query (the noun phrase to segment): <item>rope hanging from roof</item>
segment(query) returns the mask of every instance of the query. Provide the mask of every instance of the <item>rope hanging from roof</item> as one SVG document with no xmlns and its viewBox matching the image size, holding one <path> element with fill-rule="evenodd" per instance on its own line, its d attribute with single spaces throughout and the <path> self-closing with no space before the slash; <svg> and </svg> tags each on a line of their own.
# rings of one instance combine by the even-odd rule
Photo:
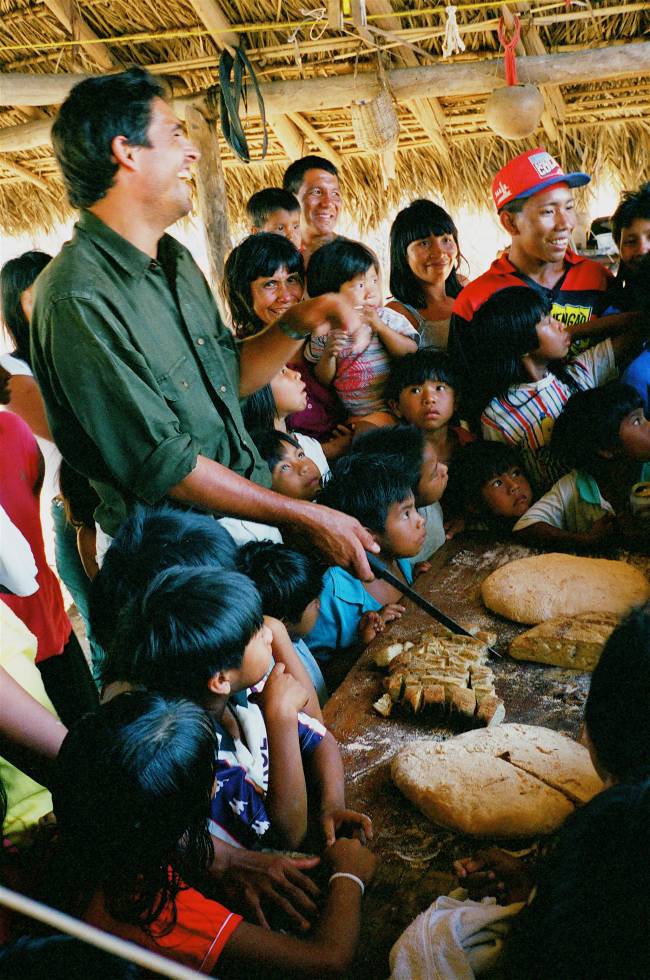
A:
<svg viewBox="0 0 650 980">
<path fill-rule="evenodd" d="M 463 52 L 466 46 L 461 37 L 456 18 L 456 7 L 451 5 L 446 7 L 446 17 L 445 34 L 442 46 L 442 53 L 444 59 L 454 54 Z"/>
<path fill-rule="evenodd" d="M 537 129 L 544 109 L 544 100 L 538 88 L 530 84 L 523 85 L 518 82 L 515 51 L 521 36 L 521 25 L 519 16 L 515 15 L 512 37 L 508 38 L 503 18 L 499 20 L 498 36 L 504 51 L 504 61 L 506 86 L 496 89 L 489 97 L 485 105 L 485 115 L 489 128 L 504 139 L 517 140 L 528 137 Z"/>
</svg>

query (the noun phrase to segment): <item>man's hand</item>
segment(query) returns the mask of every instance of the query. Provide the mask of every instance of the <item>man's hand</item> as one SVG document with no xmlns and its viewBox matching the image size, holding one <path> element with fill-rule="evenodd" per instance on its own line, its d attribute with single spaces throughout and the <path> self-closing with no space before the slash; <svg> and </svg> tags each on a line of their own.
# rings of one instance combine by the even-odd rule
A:
<svg viewBox="0 0 650 980">
<path fill-rule="evenodd" d="M 328 293 L 314 299 L 308 300 L 293 307 L 283 315 L 282 320 L 294 319 L 298 321 L 305 334 L 311 333 L 317 336 L 328 334 L 330 331 L 339 330 L 347 334 L 357 332 L 362 322 L 360 312 L 342 294 Z"/>
<path fill-rule="evenodd" d="M 320 815 L 320 823 L 324 838 L 327 846 L 331 846 L 339 836 L 356 838 L 364 844 L 373 837 L 372 820 L 365 814 L 346 808 L 341 809 L 322 807 Z"/>
<path fill-rule="evenodd" d="M 341 455 L 350 448 L 354 434 L 354 423 L 338 424 L 327 441 L 321 444 L 324 454 L 328 460 L 334 459 Z"/>
<path fill-rule="evenodd" d="M 521 860 L 496 847 L 492 847 L 476 853 L 473 857 L 461 859 L 454 862 L 454 871 L 473 900 L 480 900 L 486 896 L 495 896 L 501 905 L 519 901 L 526 901 L 533 884 L 529 870 Z"/>
<path fill-rule="evenodd" d="M 370 533 L 354 518 L 318 504 L 305 504 L 301 509 L 300 520 L 294 519 L 292 526 L 304 531 L 312 542 L 325 556 L 331 564 L 343 567 L 363 581 L 372 581 L 374 577 L 370 569 L 365 552 L 367 550 L 377 554 L 380 550 Z"/>
<path fill-rule="evenodd" d="M 262 927 L 270 929 L 263 907 L 274 906 L 281 909 L 301 930 L 308 930 L 317 912 L 315 901 L 319 894 L 318 886 L 302 871 L 312 869 L 320 863 L 320 857 L 289 858 L 279 855 L 247 851 L 245 863 L 231 867 L 220 881 L 226 897 Z"/>
</svg>

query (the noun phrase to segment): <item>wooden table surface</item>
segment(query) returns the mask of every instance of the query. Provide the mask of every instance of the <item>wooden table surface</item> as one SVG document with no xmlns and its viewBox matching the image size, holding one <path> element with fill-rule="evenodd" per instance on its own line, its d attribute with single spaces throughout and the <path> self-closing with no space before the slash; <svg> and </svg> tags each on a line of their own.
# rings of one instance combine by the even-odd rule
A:
<svg viewBox="0 0 650 980">
<path fill-rule="evenodd" d="M 382 682 L 385 672 L 373 667 L 373 652 L 389 640 L 402 640 L 432 622 L 426 614 L 407 602 L 407 612 L 364 652 L 324 707 L 325 722 L 339 742 L 346 773 L 347 805 L 370 814 L 374 827 L 373 848 L 381 859 L 377 874 L 366 894 L 359 954 L 349 976 L 359 980 L 379 980 L 389 975 L 388 956 L 391 946 L 409 922 L 438 896 L 446 893 L 456 884 L 451 871 L 453 859 L 472 853 L 480 846 L 476 840 L 435 826 L 404 798 L 390 781 L 390 761 L 398 748 L 417 738 L 448 738 L 454 733 L 448 727 L 432 727 L 424 716 L 382 718 L 371 706 L 383 692 Z M 434 555 L 431 570 L 416 580 L 416 590 L 464 626 L 474 623 L 498 633 L 497 650 L 505 654 L 510 640 L 525 628 L 488 612 L 480 599 L 480 584 L 489 573 L 506 562 L 535 553 L 526 547 L 481 536 L 464 536 L 449 543 Z M 577 738 L 591 675 L 559 668 L 516 662 L 505 656 L 489 660 L 496 677 L 495 689 L 506 705 L 506 720 L 541 725 Z M 650 561 L 625 555 L 648 572 Z"/>
</svg>

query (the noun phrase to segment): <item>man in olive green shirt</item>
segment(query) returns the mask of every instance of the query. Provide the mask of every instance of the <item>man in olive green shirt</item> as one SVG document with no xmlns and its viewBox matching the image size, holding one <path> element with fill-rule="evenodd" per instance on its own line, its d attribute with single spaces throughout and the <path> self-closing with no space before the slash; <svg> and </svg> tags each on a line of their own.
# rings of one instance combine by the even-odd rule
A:
<svg viewBox="0 0 650 980">
<path fill-rule="evenodd" d="M 102 499 L 96 515 L 103 532 L 112 536 L 136 500 L 153 504 L 167 497 L 215 513 L 291 528 L 307 536 L 332 561 L 371 579 L 364 548 L 376 549 L 368 533 L 354 519 L 319 506 L 283 497 L 269 490 L 269 474 L 244 427 L 238 400 L 265 385 L 297 350 L 306 334 L 353 321 L 356 314 L 342 298 L 328 295 L 299 305 L 261 334 L 238 347 L 222 322 L 207 284 L 188 251 L 164 230 L 190 210 L 189 171 L 199 155 L 163 97 L 160 83 L 139 68 L 121 74 L 88 79 L 75 87 L 62 107 L 53 128 L 53 143 L 72 204 L 83 209 L 73 238 L 40 276 L 33 316 L 33 368 L 42 390 L 54 439 L 69 463 L 92 480 Z"/>
</svg>

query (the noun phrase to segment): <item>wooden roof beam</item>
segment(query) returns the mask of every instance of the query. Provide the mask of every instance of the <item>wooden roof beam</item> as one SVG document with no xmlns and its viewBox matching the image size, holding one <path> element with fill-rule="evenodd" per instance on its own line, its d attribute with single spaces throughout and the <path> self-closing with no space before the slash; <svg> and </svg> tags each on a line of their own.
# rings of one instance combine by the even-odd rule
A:
<svg viewBox="0 0 650 980">
<path fill-rule="evenodd" d="M 73 0 L 44 0 L 45 5 L 73 39 L 77 38 L 87 57 L 104 70 L 108 70 L 116 66 L 117 62 L 113 57 L 108 47 L 102 43 L 85 44 L 84 42 L 91 41 L 95 42 L 99 40 L 97 35 L 85 22 Z"/>
<path fill-rule="evenodd" d="M 320 150 L 322 154 L 340 169 L 344 164 L 343 157 L 322 134 L 315 129 L 301 114 L 296 112 L 287 114 L 287 118 Z"/>
<path fill-rule="evenodd" d="M 199 19 L 211 36 L 220 51 L 226 48 L 232 52 L 234 48 L 239 47 L 240 39 L 238 34 L 230 30 L 231 25 L 217 0 L 190 0 L 191 5 L 195 11 Z"/>
<path fill-rule="evenodd" d="M 305 142 L 306 138 L 304 133 L 289 116 L 285 115 L 271 117 L 268 119 L 278 141 L 291 161 L 299 160 L 305 153 Z"/>
</svg>

